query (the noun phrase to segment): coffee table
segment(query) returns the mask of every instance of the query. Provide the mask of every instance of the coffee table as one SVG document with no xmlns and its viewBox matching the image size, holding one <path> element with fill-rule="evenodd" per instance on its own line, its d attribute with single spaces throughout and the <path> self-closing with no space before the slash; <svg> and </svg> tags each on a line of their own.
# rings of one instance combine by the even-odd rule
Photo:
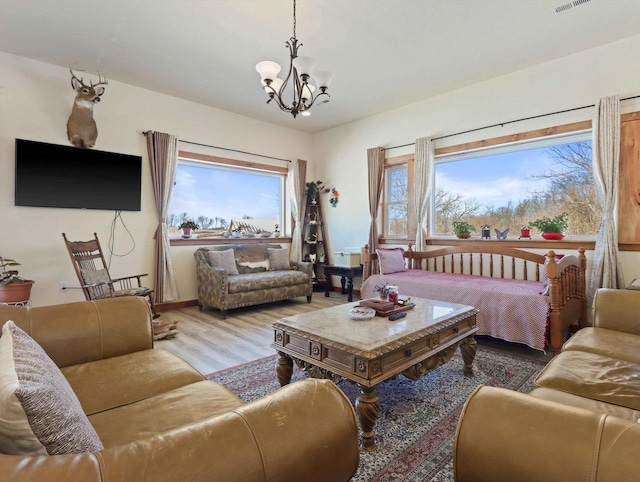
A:
<svg viewBox="0 0 640 482">
<path fill-rule="evenodd" d="M 271 346 L 280 354 L 276 368 L 279 384 L 283 386 L 290 382 L 294 363 L 310 377 L 331 379 L 336 383 L 346 379 L 359 385 L 360 391 L 356 401 L 356 411 L 362 434 L 362 442 L 365 449 L 375 450 L 374 428 L 379 408 L 379 400 L 374 388 L 382 382 L 401 374 L 412 380 L 419 380 L 427 373 L 450 360 L 455 350 L 459 345 L 464 362 L 466 375 L 472 374 L 472 365 L 477 347 L 475 339 L 477 311 L 474 307 L 433 300 L 411 297 L 416 306 L 407 312 L 407 316 L 391 322 L 387 317 L 377 316 L 369 320 L 350 320 L 347 311 L 360 303 L 356 302 L 283 318 L 274 322 L 274 342 Z"/>
</svg>

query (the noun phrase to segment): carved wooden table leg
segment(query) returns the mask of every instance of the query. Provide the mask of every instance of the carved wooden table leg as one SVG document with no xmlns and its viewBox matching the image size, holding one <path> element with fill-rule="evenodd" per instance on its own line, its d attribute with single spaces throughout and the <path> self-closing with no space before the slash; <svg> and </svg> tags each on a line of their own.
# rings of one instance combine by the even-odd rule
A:
<svg viewBox="0 0 640 482">
<path fill-rule="evenodd" d="M 375 422 L 378 416 L 379 406 L 379 400 L 374 391 L 374 387 L 369 387 L 358 384 L 360 388 L 360 392 L 357 397 L 355 406 L 362 433 L 362 443 L 365 450 L 370 451 L 375 450 L 374 430 Z"/>
<path fill-rule="evenodd" d="M 460 347 L 461 354 L 465 365 L 465 369 L 464 371 L 465 375 L 473 375 L 473 369 L 472 364 L 476 354 L 477 348 L 477 343 L 474 336 L 470 336 L 462 340 Z"/>
<path fill-rule="evenodd" d="M 276 367 L 276 371 L 279 382 L 281 386 L 288 384 L 291 380 L 292 375 L 293 371 L 293 360 L 286 353 L 278 351 L 279 356 Z"/>
</svg>

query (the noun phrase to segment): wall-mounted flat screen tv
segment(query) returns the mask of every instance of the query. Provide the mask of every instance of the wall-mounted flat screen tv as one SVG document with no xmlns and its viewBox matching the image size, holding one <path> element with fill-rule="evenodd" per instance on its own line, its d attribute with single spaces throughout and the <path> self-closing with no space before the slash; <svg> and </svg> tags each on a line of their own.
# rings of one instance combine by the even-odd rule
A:
<svg viewBox="0 0 640 482">
<path fill-rule="evenodd" d="M 25 206 L 140 211 L 141 207 L 141 180 L 142 160 L 141 156 L 122 154 L 39 142 L 20 139 L 16 139 L 15 152 L 15 206 Z"/>
</svg>

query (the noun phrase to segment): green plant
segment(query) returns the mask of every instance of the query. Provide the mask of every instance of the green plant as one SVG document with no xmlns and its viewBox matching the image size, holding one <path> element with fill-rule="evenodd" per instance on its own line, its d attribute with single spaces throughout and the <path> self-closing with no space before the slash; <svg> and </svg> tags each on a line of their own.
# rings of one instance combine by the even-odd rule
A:
<svg viewBox="0 0 640 482">
<path fill-rule="evenodd" d="M 541 233 L 550 232 L 564 232 L 567 228 L 568 224 L 568 220 L 569 214 L 566 212 L 564 212 L 559 215 L 552 218 L 546 217 L 541 218 L 529 223 L 532 226 L 538 229 Z"/>
<path fill-rule="evenodd" d="M 464 221 L 453 221 L 453 230 L 456 235 L 466 232 L 470 233 L 476 231 L 476 228 L 472 225 Z"/>
<path fill-rule="evenodd" d="M 181 229 L 185 228 L 189 228 L 193 230 L 198 230 L 200 226 L 193 221 L 189 220 L 180 224 L 179 228 Z"/>
<path fill-rule="evenodd" d="M 5 285 L 11 283 L 20 283 L 25 281 L 24 278 L 20 277 L 17 270 L 12 270 L 6 269 L 9 267 L 18 266 L 21 264 L 12 259 L 0 257 L 0 285 Z"/>
</svg>

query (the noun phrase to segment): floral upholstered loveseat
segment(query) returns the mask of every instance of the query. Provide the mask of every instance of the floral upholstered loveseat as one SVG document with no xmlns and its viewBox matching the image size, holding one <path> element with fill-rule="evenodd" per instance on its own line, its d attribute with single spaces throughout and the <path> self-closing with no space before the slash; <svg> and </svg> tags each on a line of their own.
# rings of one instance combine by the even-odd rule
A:
<svg viewBox="0 0 640 482">
<path fill-rule="evenodd" d="M 307 302 L 311 302 L 312 292 L 312 263 L 289 261 L 289 248 L 274 244 L 238 244 L 198 248 L 194 254 L 197 264 L 198 304 L 201 309 L 218 308 L 224 318 L 228 309 L 294 298 L 300 296 L 307 296 Z"/>
</svg>

